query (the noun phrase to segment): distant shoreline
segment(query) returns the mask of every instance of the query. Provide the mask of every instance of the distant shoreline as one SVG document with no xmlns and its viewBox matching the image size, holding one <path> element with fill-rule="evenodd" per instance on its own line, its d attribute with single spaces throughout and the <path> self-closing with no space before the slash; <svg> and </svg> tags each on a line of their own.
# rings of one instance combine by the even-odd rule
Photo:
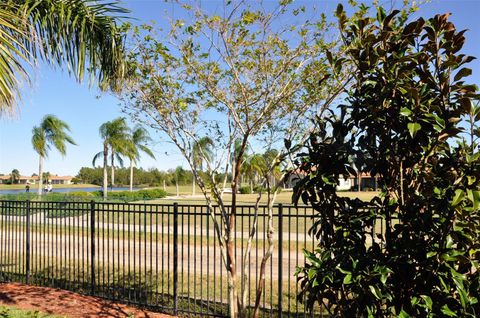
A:
<svg viewBox="0 0 480 318">
<path fill-rule="evenodd" d="M 54 190 L 55 188 L 60 189 L 64 188 L 67 189 L 77 189 L 88 188 L 97 187 L 100 189 L 101 187 L 97 185 L 89 184 L 54 184 L 53 186 Z M 0 190 L 12 190 L 25 189 L 26 184 L 0 184 Z M 34 189 L 38 188 L 38 184 L 30 184 L 30 189 Z"/>
</svg>

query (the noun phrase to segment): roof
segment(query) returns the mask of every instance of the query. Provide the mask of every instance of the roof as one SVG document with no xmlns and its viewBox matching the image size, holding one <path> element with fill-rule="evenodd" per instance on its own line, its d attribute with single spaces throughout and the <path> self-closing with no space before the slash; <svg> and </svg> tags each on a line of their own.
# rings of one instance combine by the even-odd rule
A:
<svg viewBox="0 0 480 318">
<path fill-rule="evenodd" d="M 21 176 L 17 179 L 22 180 L 38 180 L 38 176 Z M 5 176 L 0 176 L 0 180 L 7 180 L 11 179 L 11 175 L 3 175 Z"/>
<path fill-rule="evenodd" d="M 70 180 L 74 178 L 73 176 L 61 176 L 53 175 L 55 176 L 50 175 L 48 179 L 51 180 Z"/>
<path fill-rule="evenodd" d="M 70 180 L 74 178 L 73 176 L 65 176 L 51 175 L 47 178 L 50 180 Z M 37 180 L 40 178 L 37 176 L 21 176 L 20 175 L 19 180 Z M 8 175 L 0 176 L 0 180 L 9 180 L 11 179 L 11 175 L 10 174 Z"/>
</svg>

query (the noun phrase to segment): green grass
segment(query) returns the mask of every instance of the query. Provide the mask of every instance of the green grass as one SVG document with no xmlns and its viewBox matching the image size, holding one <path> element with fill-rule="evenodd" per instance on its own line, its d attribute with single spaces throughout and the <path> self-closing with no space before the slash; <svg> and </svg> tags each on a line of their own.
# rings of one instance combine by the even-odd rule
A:
<svg viewBox="0 0 480 318">
<path fill-rule="evenodd" d="M 43 313 L 38 311 L 26 310 L 18 309 L 14 307 L 10 306 L 0 306 L 0 318 L 66 318 L 67 316 L 52 315 Z"/>
<path fill-rule="evenodd" d="M 202 193 L 197 190 L 196 196 L 192 198 L 191 195 L 191 185 L 190 190 L 185 192 L 181 192 L 181 197 L 177 198 L 162 199 L 150 201 L 151 203 L 170 204 L 174 202 L 185 204 L 205 204 L 206 200 L 202 197 Z M 353 198 L 358 198 L 364 201 L 370 201 L 379 192 L 365 192 L 347 191 L 345 192 L 339 192 L 338 195 Z M 237 194 L 237 204 L 255 204 L 259 194 Z M 292 204 L 292 191 L 282 191 L 277 196 L 275 203 Z M 231 203 L 231 193 L 225 193 L 223 198 L 226 203 Z M 267 198 L 266 194 L 263 194 L 260 202 L 263 204 L 267 204 Z M 171 197 L 175 195 L 171 187 L 167 187 L 167 191 Z M 301 201 L 299 204 L 303 204 Z"/>
</svg>

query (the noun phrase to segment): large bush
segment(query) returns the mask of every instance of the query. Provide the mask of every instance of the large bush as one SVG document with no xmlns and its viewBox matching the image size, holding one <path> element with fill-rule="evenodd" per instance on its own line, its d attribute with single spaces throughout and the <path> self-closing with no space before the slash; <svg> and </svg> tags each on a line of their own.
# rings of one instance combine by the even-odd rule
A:
<svg viewBox="0 0 480 318">
<path fill-rule="evenodd" d="M 85 201 L 98 200 L 102 198 L 102 191 L 94 191 L 90 192 L 82 191 L 74 191 L 66 193 L 55 192 L 51 193 L 46 193 L 39 197 L 36 193 L 21 193 L 0 195 L 0 199 L 5 200 L 17 200 L 15 201 L 30 200 L 55 202 L 78 201 Z M 167 196 L 167 193 L 162 189 L 155 188 L 151 189 L 147 189 L 132 191 L 112 191 L 108 193 L 108 200 L 127 201 L 125 202 L 133 201 L 157 199 L 163 198 Z"/>
<path fill-rule="evenodd" d="M 346 317 L 442 317 L 448 316 L 478 317 L 480 290 L 480 162 L 477 146 L 462 141 L 465 134 L 461 120 L 472 112 L 472 99 L 477 98 L 474 86 L 466 84 L 464 80 L 472 71 L 464 66 L 474 58 L 460 54 L 465 38 L 448 19 L 448 15 L 438 15 L 428 20 L 420 18 L 409 23 L 407 14 L 395 11 L 388 15 L 380 8 L 375 20 L 360 13 L 349 19 L 340 5 L 337 12 L 344 42 L 348 49 L 347 57 L 330 57 L 331 62 L 339 67 L 351 67 L 354 81 L 345 103 L 329 117 L 315 120 L 317 126 L 298 161 L 298 167 L 306 177 L 295 186 L 294 198 L 313 205 L 319 213 L 312 231 L 320 241 L 314 253 L 307 253 L 307 264 L 299 272 L 301 287 L 300 299 L 305 299 L 310 309 L 316 303 L 323 304 L 332 315 Z M 380 178 L 381 194 L 368 202 L 337 196 L 336 184 L 341 177 L 356 173 L 352 161 L 364 171 Z"/>
<path fill-rule="evenodd" d="M 162 189 L 155 188 L 153 189 L 146 189 L 134 191 L 130 192 L 131 191 L 110 191 L 108 194 L 108 199 L 111 200 L 133 201 L 146 200 L 157 199 L 166 197 L 167 193 Z M 99 191 L 100 197 L 102 192 Z"/>
</svg>

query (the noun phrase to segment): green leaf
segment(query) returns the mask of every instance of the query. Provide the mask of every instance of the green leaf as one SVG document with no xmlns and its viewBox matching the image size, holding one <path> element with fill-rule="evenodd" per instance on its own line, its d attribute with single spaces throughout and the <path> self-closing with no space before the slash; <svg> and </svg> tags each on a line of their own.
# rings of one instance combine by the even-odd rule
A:
<svg viewBox="0 0 480 318">
<path fill-rule="evenodd" d="M 457 73 L 454 78 L 454 81 L 457 81 L 464 77 L 469 76 L 472 74 L 472 70 L 468 68 L 463 68 L 458 72 Z"/>
<path fill-rule="evenodd" d="M 343 283 L 344 284 L 346 285 L 351 283 L 352 277 L 352 275 L 351 274 L 347 274 L 344 278 Z"/>
<path fill-rule="evenodd" d="M 450 309 L 446 303 L 441 309 L 442 313 L 446 315 L 446 316 L 453 317 L 457 317 L 457 314 Z"/>
<path fill-rule="evenodd" d="M 451 202 L 451 205 L 455 207 L 456 206 L 460 204 L 463 200 L 465 196 L 465 192 L 463 190 L 459 189 L 458 189 L 454 191 L 456 192 L 455 193 L 454 197 Z"/>
<path fill-rule="evenodd" d="M 384 272 L 386 273 L 382 273 L 380 278 L 380 282 L 381 281 L 383 285 L 385 285 L 388 277 L 388 273 Z"/>
<path fill-rule="evenodd" d="M 386 17 L 386 12 L 384 8 L 382 6 L 378 6 L 377 9 L 377 20 L 382 24 Z"/>
<path fill-rule="evenodd" d="M 400 318 L 410 318 L 410 315 L 402 309 L 397 317 Z"/>
<path fill-rule="evenodd" d="M 256 15 L 252 12 L 248 11 L 244 11 L 242 18 L 243 23 L 247 24 L 247 25 L 251 24 L 255 21 L 256 17 Z"/>
<path fill-rule="evenodd" d="M 369 284 L 369 288 L 371 292 L 377 299 L 381 299 L 381 295 L 382 296 L 380 291 L 377 287 L 370 285 Z"/>
<path fill-rule="evenodd" d="M 424 300 L 426 308 L 430 310 L 432 309 L 432 302 L 431 298 L 427 295 L 421 295 L 420 297 Z"/>
<path fill-rule="evenodd" d="M 474 176 L 469 176 L 467 177 L 468 183 L 468 185 L 472 185 L 476 180 L 476 177 Z"/>
<path fill-rule="evenodd" d="M 402 107 L 400 110 L 400 115 L 407 117 L 410 117 L 413 113 L 410 109 L 406 107 Z"/>
<path fill-rule="evenodd" d="M 408 123 L 407 127 L 408 127 L 409 132 L 412 138 L 414 138 L 417 132 L 421 129 L 421 125 L 419 123 L 415 123 L 411 122 L 413 123 Z"/>
<path fill-rule="evenodd" d="M 472 202 L 474 210 L 476 210 L 479 208 L 480 204 L 480 191 L 476 190 L 467 189 L 467 195 L 468 199 Z"/>
</svg>

